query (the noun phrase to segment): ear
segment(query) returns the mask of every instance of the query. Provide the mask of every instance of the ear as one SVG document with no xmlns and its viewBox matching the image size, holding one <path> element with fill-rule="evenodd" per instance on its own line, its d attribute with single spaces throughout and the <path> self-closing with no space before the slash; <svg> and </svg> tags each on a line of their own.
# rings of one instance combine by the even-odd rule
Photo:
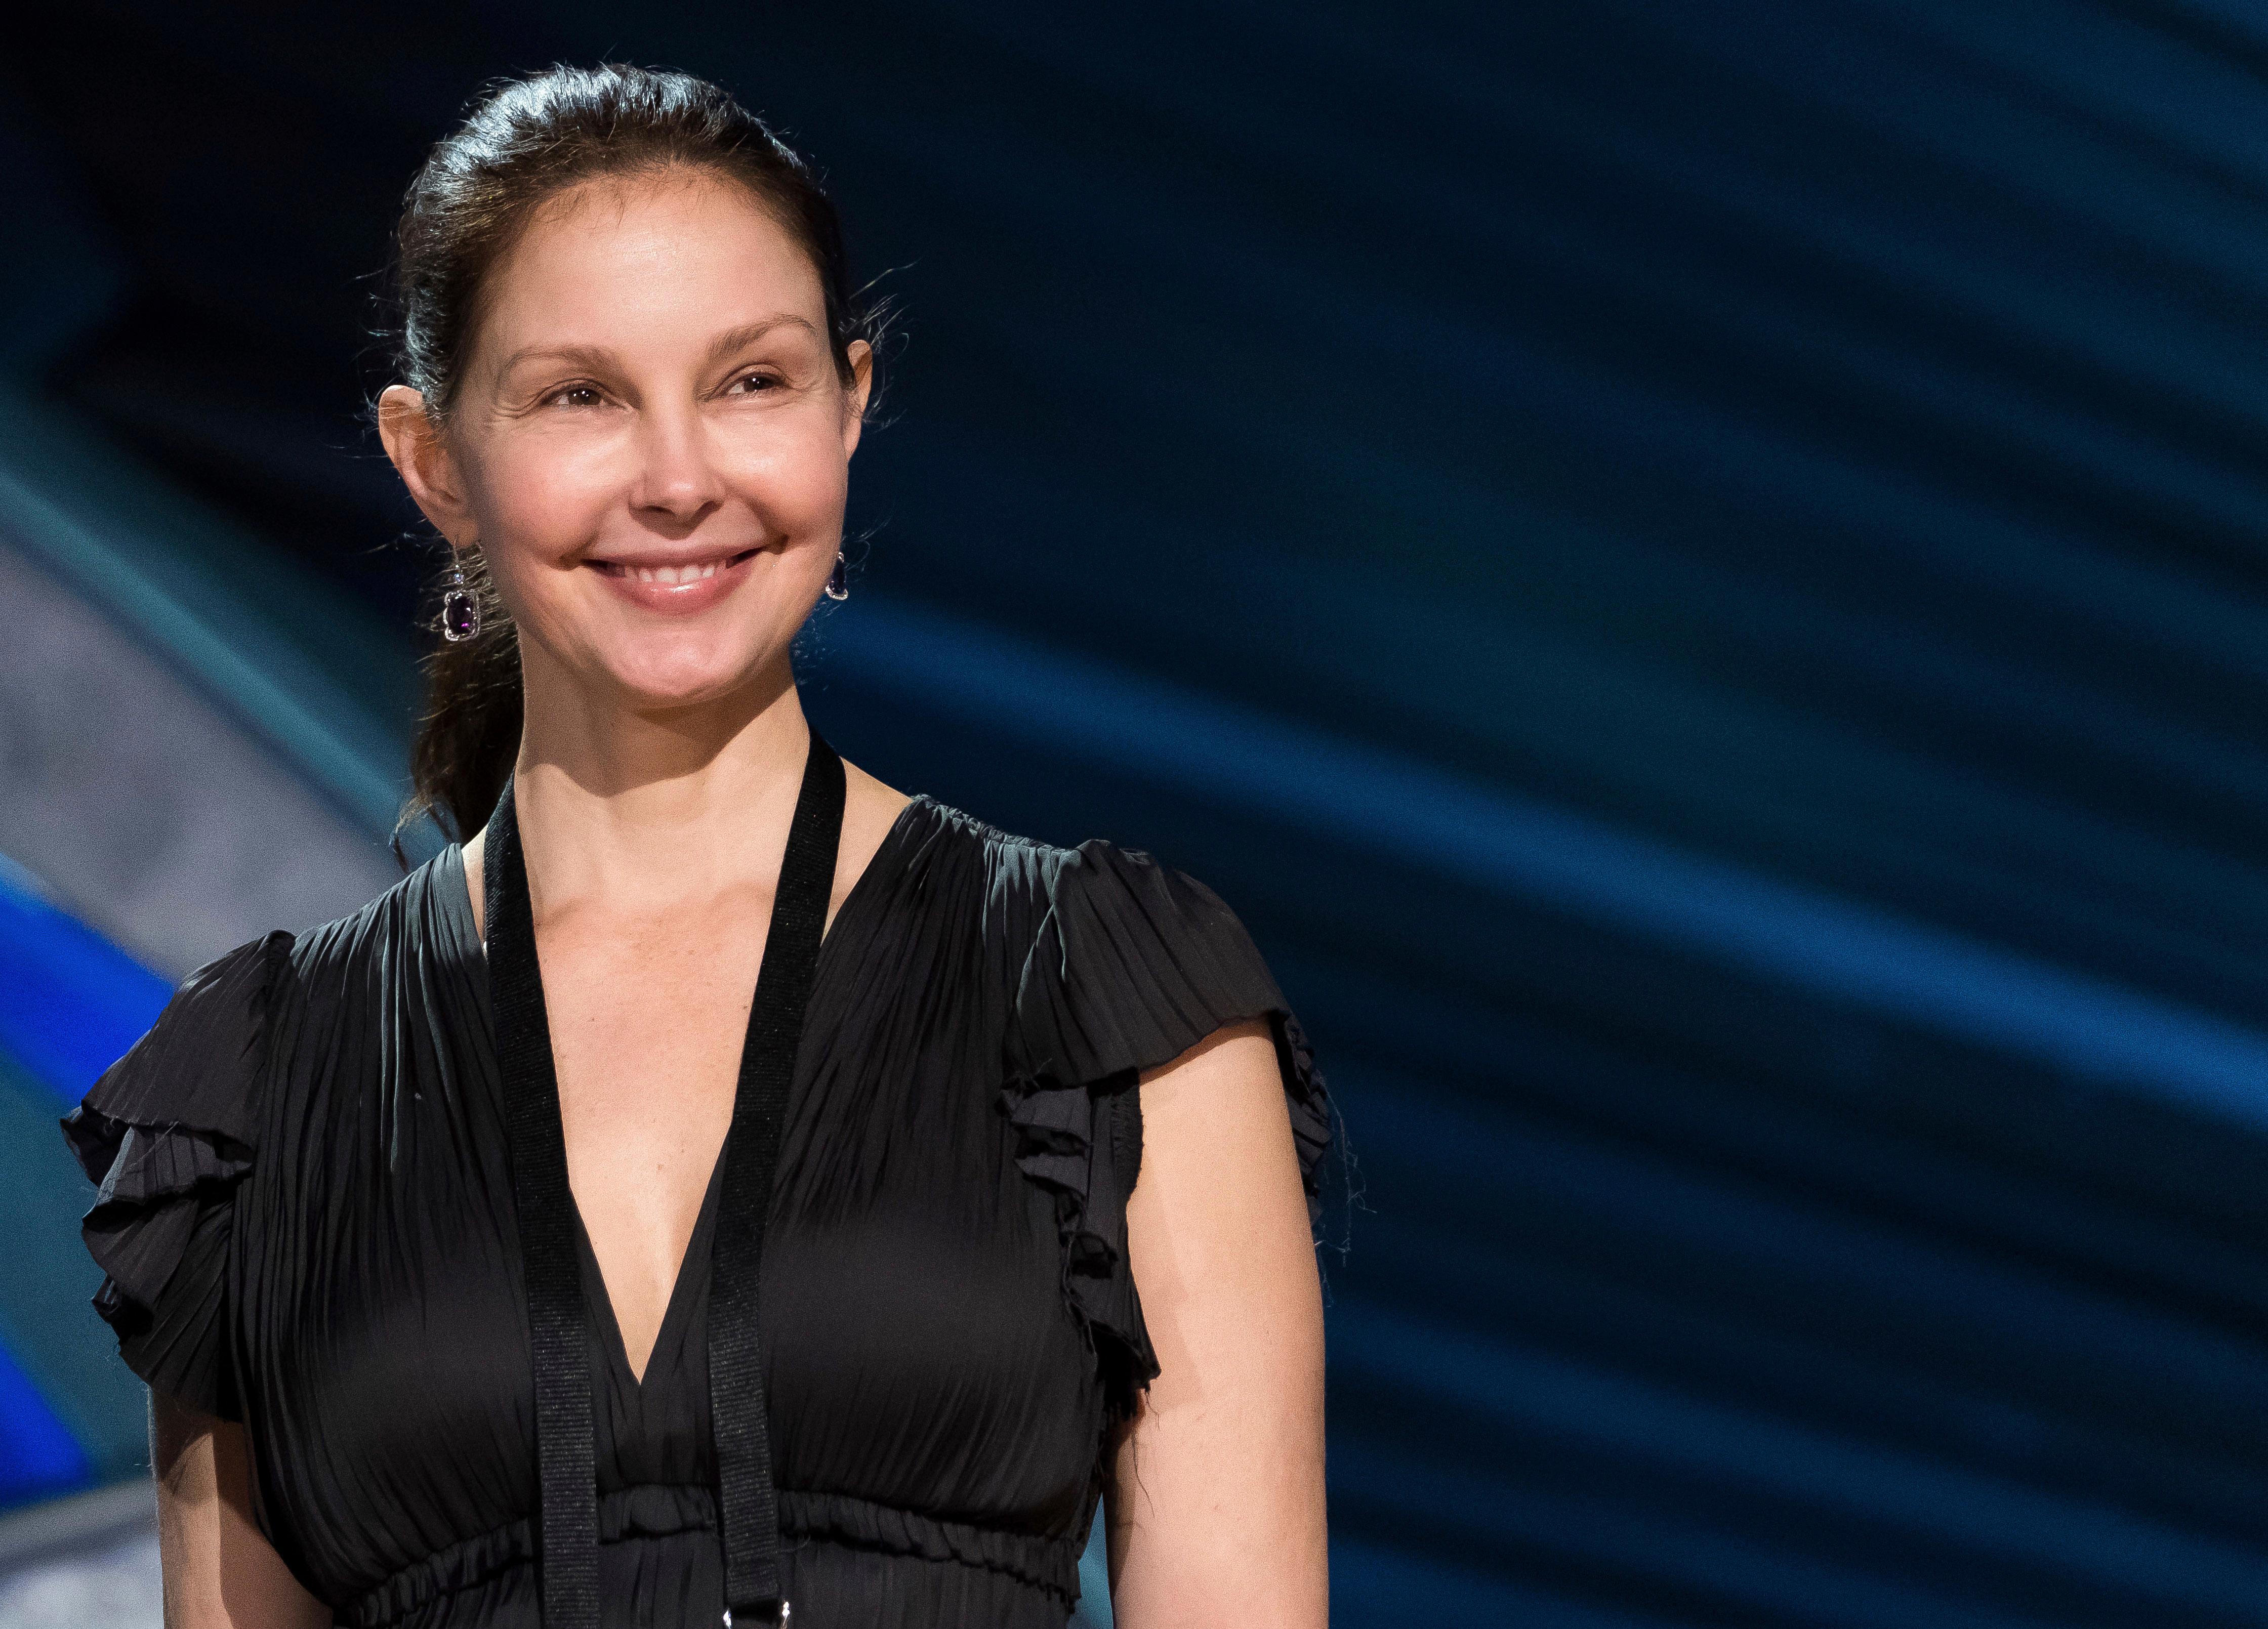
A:
<svg viewBox="0 0 2268 1629">
<path fill-rule="evenodd" d="M 456 548 L 471 541 L 473 525 L 458 464 L 439 429 L 428 412 L 423 393 L 410 387 L 395 384 L 386 388 L 379 400 L 378 419 L 380 438 L 390 459 L 426 519 Z"/>
<path fill-rule="evenodd" d="M 846 393 L 845 420 L 843 429 L 843 444 L 846 459 L 854 454 L 859 442 L 865 411 L 872 391 L 874 356 L 873 347 L 864 340 L 853 340 L 847 348 L 852 371 L 851 382 Z"/>
</svg>

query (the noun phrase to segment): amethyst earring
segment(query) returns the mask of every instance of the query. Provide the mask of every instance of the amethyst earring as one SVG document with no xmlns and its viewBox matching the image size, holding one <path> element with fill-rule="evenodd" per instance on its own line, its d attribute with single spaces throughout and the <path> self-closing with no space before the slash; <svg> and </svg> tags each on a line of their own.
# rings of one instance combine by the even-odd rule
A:
<svg viewBox="0 0 2268 1629">
<path fill-rule="evenodd" d="M 848 598 L 850 591 L 847 584 L 845 559 L 843 552 L 838 550 L 834 566 L 825 586 L 825 593 L 829 599 L 839 602 Z"/>
<path fill-rule="evenodd" d="M 446 640 L 453 643 L 467 642 L 477 636 L 482 627 L 482 613 L 479 595 L 468 585 L 460 558 L 453 567 L 441 599 L 440 628 Z"/>
</svg>

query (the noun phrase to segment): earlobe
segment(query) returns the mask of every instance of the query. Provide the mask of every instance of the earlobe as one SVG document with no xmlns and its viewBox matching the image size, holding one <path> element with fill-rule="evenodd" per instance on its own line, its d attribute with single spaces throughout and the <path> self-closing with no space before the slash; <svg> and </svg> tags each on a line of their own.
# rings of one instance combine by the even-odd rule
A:
<svg viewBox="0 0 2268 1629">
<path fill-rule="evenodd" d="M 378 405 L 379 431 L 389 458 L 428 521 L 453 541 L 463 523 L 464 510 L 453 458 L 428 410 L 422 392 L 397 384 L 382 392 Z"/>
</svg>

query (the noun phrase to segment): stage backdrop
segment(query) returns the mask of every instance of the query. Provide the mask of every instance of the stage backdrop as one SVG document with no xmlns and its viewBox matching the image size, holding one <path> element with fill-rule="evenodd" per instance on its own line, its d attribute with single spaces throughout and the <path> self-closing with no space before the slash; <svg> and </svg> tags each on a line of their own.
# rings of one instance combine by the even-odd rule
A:
<svg viewBox="0 0 2268 1629">
<path fill-rule="evenodd" d="M 902 308 L 886 416 L 857 457 L 852 597 L 807 636 L 811 706 L 848 756 L 1013 830 L 1144 845 L 1213 884 L 1254 928 L 1321 1049 L 1356 1163 L 1330 1227 L 1330 1465 L 1336 1603 L 1347 1624 L 2235 1626 L 2268 1618 L 2268 21 L 2220 0 L 1961 4 L 1588 0 L 1498 6 L 1157 4 L 1139 11 L 952 4 L 689 9 L 409 4 L 273 14 L 84 1 L 14 25 L 0 78 L 18 182 L 8 353 L 30 414 L 127 458 L 252 543 L 207 558 L 366 750 L 358 759 L 263 734 L 346 825 L 373 832 L 412 707 L 407 628 L 431 561 L 357 414 L 378 383 L 369 301 L 392 208 L 421 150 L 487 74 L 608 55 L 716 76 L 809 146 L 834 178 L 860 265 Z"/>
</svg>

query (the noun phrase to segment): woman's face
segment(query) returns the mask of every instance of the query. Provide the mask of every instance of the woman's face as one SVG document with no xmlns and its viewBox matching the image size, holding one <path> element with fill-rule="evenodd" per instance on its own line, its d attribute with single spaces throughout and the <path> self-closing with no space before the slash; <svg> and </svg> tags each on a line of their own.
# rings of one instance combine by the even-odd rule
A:
<svg viewBox="0 0 2268 1629">
<path fill-rule="evenodd" d="M 815 601 L 840 547 L 850 461 L 858 439 L 871 359 L 863 343 L 851 347 L 857 378 L 846 390 L 829 352 L 819 275 L 787 232 L 739 186 L 702 172 L 592 181 L 545 203 L 488 277 L 485 301 L 447 426 L 432 433 L 416 393 L 394 386 L 380 407 L 389 449 L 426 513 L 454 544 L 480 547 L 518 627 L 531 686 L 544 663 L 641 712 L 707 702 L 787 665 L 789 644 Z"/>
</svg>

